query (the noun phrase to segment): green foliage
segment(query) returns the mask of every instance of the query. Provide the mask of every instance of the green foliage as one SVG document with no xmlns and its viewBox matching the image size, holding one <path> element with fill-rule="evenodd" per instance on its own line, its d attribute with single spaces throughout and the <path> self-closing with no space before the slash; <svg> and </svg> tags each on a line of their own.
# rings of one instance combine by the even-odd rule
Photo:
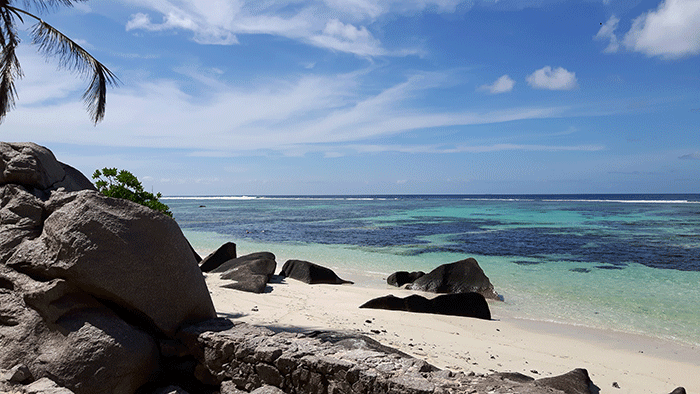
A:
<svg viewBox="0 0 700 394">
<path fill-rule="evenodd" d="M 102 170 L 96 169 L 92 177 L 99 192 L 109 197 L 121 198 L 136 202 L 143 205 L 172 217 L 172 213 L 167 205 L 158 200 L 162 197 L 161 193 L 154 194 L 144 190 L 142 184 L 135 175 L 125 170 L 117 170 L 117 168 L 103 168 Z"/>
</svg>

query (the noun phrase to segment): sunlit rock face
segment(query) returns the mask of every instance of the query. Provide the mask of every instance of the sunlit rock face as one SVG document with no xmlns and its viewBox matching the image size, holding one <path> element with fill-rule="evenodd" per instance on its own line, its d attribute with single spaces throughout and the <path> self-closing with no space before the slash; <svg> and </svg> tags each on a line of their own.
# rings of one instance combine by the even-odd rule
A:
<svg viewBox="0 0 700 394">
<path fill-rule="evenodd" d="M 49 150 L 33 143 L 0 143 L 0 310 L 0 367 L 5 370 L 24 363 L 34 380 L 45 377 L 78 393 L 132 393 L 147 382 L 159 367 L 159 339 L 173 337 L 181 327 L 215 317 L 215 311 L 205 283 L 190 247 L 176 223 L 169 217 L 130 201 L 105 197 L 97 192 L 86 177 L 71 167 L 59 162 Z"/>
</svg>

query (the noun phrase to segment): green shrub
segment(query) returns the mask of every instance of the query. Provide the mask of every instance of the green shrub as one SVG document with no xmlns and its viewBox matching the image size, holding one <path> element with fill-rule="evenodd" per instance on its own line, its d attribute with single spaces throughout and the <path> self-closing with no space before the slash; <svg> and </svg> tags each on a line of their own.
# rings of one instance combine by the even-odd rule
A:
<svg viewBox="0 0 700 394">
<path fill-rule="evenodd" d="M 154 194 L 144 190 L 142 184 L 135 175 L 125 170 L 117 170 L 117 168 L 104 168 L 101 170 L 95 170 L 93 177 L 97 190 L 106 196 L 126 199 L 143 205 L 172 217 L 172 213 L 167 205 L 158 200 L 162 197 L 161 193 Z"/>
</svg>

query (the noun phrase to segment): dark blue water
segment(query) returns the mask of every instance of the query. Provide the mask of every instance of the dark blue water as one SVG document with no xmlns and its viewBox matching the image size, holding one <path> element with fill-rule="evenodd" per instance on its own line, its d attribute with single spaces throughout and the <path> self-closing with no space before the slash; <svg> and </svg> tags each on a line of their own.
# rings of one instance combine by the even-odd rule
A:
<svg viewBox="0 0 700 394">
<path fill-rule="evenodd" d="M 197 231 L 211 231 L 238 239 L 274 243 L 300 243 L 355 246 L 366 248 L 392 248 L 393 253 L 409 256 L 436 253 L 512 257 L 517 264 L 535 264 L 563 260 L 586 263 L 585 269 L 618 269 L 634 263 L 656 268 L 690 271 L 700 271 L 700 194 L 680 195 L 607 195 L 590 195 L 362 196 L 284 196 L 253 198 L 166 199 L 182 229 Z"/>
</svg>

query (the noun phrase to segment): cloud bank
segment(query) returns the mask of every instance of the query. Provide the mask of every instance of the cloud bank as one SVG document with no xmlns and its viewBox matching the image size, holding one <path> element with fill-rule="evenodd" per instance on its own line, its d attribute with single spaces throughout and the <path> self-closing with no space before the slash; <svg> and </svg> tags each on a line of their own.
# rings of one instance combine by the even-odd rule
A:
<svg viewBox="0 0 700 394">
<path fill-rule="evenodd" d="M 237 34 L 266 34 L 284 37 L 322 48 L 366 57 L 381 56 L 401 56 L 420 53 L 420 48 L 402 48 L 395 50 L 386 49 L 374 35 L 371 26 L 378 18 L 390 13 L 411 14 L 428 10 L 434 12 L 454 12 L 460 0 L 423 0 L 406 2 L 389 0 L 371 1 L 362 0 L 348 1 L 333 0 L 317 1 L 297 1 L 293 0 L 270 2 L 251 0 L 225 1 L 171 0 L 121 0 L 150 11 L 132 14 L 125 27 L 127 31 L 160 31 L 183 30 L 192 32 L 194 41 L 203 44 L 229 45 L 238 43 Z M 159 16 L 162 22 L 154 22 Z"/>
</svg>

